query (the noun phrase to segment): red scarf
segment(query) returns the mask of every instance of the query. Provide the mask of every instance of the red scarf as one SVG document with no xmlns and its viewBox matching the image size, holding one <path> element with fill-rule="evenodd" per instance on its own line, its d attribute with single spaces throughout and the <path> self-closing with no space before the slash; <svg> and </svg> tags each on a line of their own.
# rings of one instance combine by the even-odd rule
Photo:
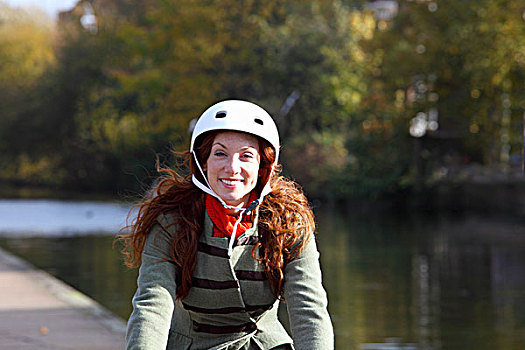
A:
<svg viewBox="0 0 525 350">
<path fill-rule="evenodd" d="M 237 219 L 235 216 L 229 215 L 227 214 L 226 210 L 218 200 L 210 195 L 206 195 L 206 210 L 213 223 L 213 236 L 222 238 L 231 237 L 235 223 Z M 243 216 L 242 221 L 238 224 L 235 237 L 237 238 L 248 229 L 249 229 L 253 226 L 252 221 L 252 216 L 250 215 Z M 256 194 L 252 192 L 249 198 L 249 204 L 256 199 Z"/>
</svg>

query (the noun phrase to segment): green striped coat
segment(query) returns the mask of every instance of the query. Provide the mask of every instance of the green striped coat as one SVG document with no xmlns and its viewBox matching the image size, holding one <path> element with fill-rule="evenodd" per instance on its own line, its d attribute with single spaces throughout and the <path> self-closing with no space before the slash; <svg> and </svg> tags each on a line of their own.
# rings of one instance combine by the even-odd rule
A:
<svg viewBox="0 0 525 350">
<path fill-rule="evenodd" d="M 167 227 L 174 221 L 168 215 L 162 215 L 146 241 L 139 273 L 137 290 L 133 299 L 133 311 L 129 320 L 126 339 L 128 349 L 269 349 L 290 343 L 297 349 L 333 349 L 333 329 L 327 310 L 327 297 L 321 282 L 321 274 L 315 240 L 311 239 L 299 257 L 285 267 L 284 291 L 293 339 L 287 333 L 277 318 L 278 301 L 274 296 L 262 268 L 252 255 L 253 246 L 258 242 L 257 217 L 254 222 L 254 228 L 248 230 L 236 240 L 231 258 L 227 255 L 228 238 L 212 237 L 213 225 L 206 213 L 203 232 L 200 238 L 192 286 L 187 297 L 182 300 L 176 300 L 176 266 L 171 260 L 169 253 L 170 242 L 176 230 L 174 226 L 167 230 L 162 230 L 160 226 Z"/>
</svg>

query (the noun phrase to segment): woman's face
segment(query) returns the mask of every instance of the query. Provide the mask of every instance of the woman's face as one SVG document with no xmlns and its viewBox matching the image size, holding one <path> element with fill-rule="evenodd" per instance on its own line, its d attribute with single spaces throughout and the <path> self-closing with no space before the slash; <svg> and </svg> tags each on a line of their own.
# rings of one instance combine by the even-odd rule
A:
<svg viewBox="0 0 525 350">
<path fill-rule="evenodd" d="M 215 193 L 220 196 L 225 203 L 232 206 L 244 206 L 248 204 L 250 193 L 255 187 L 257 183 L 261 156 L 257 137 L 246 133 L 226 131 L 217 134 L 212 144 L 211 152 L 204 167 L 210 186 Z"/>
</svg>

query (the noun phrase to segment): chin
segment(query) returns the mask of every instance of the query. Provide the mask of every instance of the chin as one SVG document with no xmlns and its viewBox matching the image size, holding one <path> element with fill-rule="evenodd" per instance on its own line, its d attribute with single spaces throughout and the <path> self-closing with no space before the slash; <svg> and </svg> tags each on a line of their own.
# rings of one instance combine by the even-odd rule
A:
<svg viewBox="0 0 525 350">
<path fill-rule="evenodd" d="M 227 205 L 234 206 L 242 206 L 244 203 L 244 198 L 248 199 L 249 197 L 250 191 L 246 192 L 238 193 L 239 192 L 234 192 L 220 193 L 223 191 L 215 191 L 219 196 Z"/>
<path fill-rule="evenodd" d="M 233 206 L 238 206 L 243 204 L 242 196 L 241 198 L 236 198 L 238 197 L 233 198 L 228 196 L 224 197 L 221 197 L 226 204 Z"/>
</svg>

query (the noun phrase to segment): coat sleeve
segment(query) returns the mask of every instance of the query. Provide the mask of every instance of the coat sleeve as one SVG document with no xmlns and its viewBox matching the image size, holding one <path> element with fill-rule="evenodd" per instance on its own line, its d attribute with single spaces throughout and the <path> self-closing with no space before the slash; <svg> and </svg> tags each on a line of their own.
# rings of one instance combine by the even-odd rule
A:
<svg viewBox="0 0 525 350">
<path fill-rule="evenodd" d="M 304 249 L 296 259 L 287 264 L 285 269 L 284 292 L 295 349 L 311 349 L 322 350 L 334 348 L 334 341 L 333 328 L 327 308 L 327 296 L 322 284 L 322 278 L 319 260 L 319 254 L 317 250 L 315 239 L 311 238 Z"/>
<path fill-rule="evenodd" d="M 169 250 L 171 239 L 171 235 L 156 224 L 147 238 L 142 256 L 142 261 L 137 282 L 137 289 L 132 301 L 133 311 L 128 321 L 126 339 L 126 349 L 166 349 L 176 295 L 176 266 L 170 257 Z"/>
</svg>

